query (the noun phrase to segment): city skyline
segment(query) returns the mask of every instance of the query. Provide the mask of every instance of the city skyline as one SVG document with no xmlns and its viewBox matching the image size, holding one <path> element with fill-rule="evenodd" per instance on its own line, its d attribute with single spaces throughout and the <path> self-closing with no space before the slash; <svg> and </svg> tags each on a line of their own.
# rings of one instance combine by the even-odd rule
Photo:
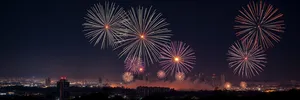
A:
<svg viewBox="0 0 300 100">
<path fill-rule="evenodd" d="M 0 77 L 29 77 L 33 76 L 42 77 L 56 77 L 65 76 L 75 78 L 89 78 L 108 77 L 113 80 L 120 79 L 124 71 L 124 57 L 120 58 L 118 56 L 120 50 L 112 51 L 112 48 L 101 49 L 100 45 L 92 46 L 84 36 L 82 24 L 87 11 L 93 5 L 97 3 L 104 4 L 105 1 L 91 0 L 93 1 L 47 1 L 47 3 L 35 0 L 16 3 L 12 1 L 4 3 L 5 15 L 0 17 L 3 21 L 1 26 L 3 29 L 1 43 L 2 47 L 1 52 Z M 128 10 L 132 7 L 142 6 L 147 7 L 151 6 L 161 13 L 163 18 L 171 25 L 167 26 L 172 30 L 172 40 L 182 41 L 190 45 L 193 49 L 197 57 L 196 62 L 191 72 L 187 76 L 191 76 L 200 72 L 209 75 L 215 74 L 219 75 L 224 74 L 228 80 L 273 80 L 277 81 L 294 80 L 300 80 L 300 74 L 296 71 L 300 71 L 300 65 L 297 61 L 297 57 L 300 56 L 299 50 L 300 50 L 297 31 L 297 23 L 299 23 L 299 14 L 295 8 L 297 1 L 268 0 L 267 2 L 277 8 L 284 14 L 283 18 L 286 26 L 285 33 L 279 35 L 282 37 L 280 42 L 276 43 L 274 47 L 266 51 L 267 57 L 267 64 L 262 73 L 250 79 L 243 78 L 234 74 L 228 65 L 226 53 L 228 52 L 228 48 L 238 39 L 235 35 L 233 27 L 235 23 L 234 18 L 239 14 L 238 10 L 247 5 L 250 1 L 221 1 L 223 0 L 215 1 L 175 1 L 169 4 L 168 1 L 140 1 L 130 0 L 126 1 L 118 0 L 113 0 L 113 2 L 123 7 Z M 157 71 L 162 67 L 157 63 L 145 66 L 145 73 L 149 73 L 155 76 Z"/>
</svg>

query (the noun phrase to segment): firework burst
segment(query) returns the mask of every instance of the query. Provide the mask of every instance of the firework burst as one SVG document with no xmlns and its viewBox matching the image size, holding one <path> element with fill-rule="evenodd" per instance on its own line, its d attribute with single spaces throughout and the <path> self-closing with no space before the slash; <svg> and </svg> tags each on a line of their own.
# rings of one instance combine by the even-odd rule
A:
<svg viewBox="0 0 300 100">
<path fill-rule="evenodd" d="M 226 89 L 230 89 L 231 87 L 231 83 L 230 82 L 226 82 L 224 85 L 225 90 Z"/>
<path fill-rule="evenodd" d="M 156 14 L 155 9 L 153 12 L 151 8 L 148 8 L 150 9 L 140 7 L 136 9 L 132 8 L 129 12 L 128 10 L 128 19 L 129 20 L 125 21 L 124 25 L 127 29 L 127 33 L 128 34 L 124 35 L 124 40 L 120 41 L 120 43 L 123 43 L 118 47 L 123 47 L 123 49 L 119 55 L 120 55 L 120 57 L 127 55 L 126 59 L 130 58 L 130 56 L 133 56 L 142 58 L 146 63 L 147 64 L 153 63 L 157 61 L 160 54 L 160 50 L 163 44 L 167 44 L 170 40 L 171 34 L 167 34 L 172 30 L 167 29 L 166 26 L 169 25 L 165 20 L 166 19 L 161 18 L 162 14 L 160 13 Z"/>
<path fill-rule="evenodd" d="M 93 6 L 88 12 L 85 18 L 86 22 L 83 25 L 85 29 L 83 30 L 87 32 L 86 34 L 85 34 L 88 39 L 90 39 L 90 42 L 95 44 L 94 45 L 101 43 L 101 49 L 102 49 L 109 46 L 114 47 L 117 45 L 118 41 L 121 41 L 122 39 L 122 35 L 123 35 L 125 31 L 123 26 L 122 25 L 122 21 L 123 23 L 126 14 L 122 7 L 117 6 L 113 3 L 106 2 L 104 6 L 100 4 L 100 3 Z"/>
<path fill-rule="evenodd" d="M 125 60 L 125 70 L 129 72 L 132 72 L 134 74 L 139 74 L 144 72 L 145 68 L 144 69 L 144 64 L 140 58 L 132 57 L 128 58 L 130 59 Z"/>
<path fill-rule="evenodd" d="M 243 81 L 241 82 L 240 83 L 240 87 L 244 89 L 247 87 L 247 83 Z"/>
<path fill-rule="evenodd" d="M 175 79 L 179 81 L 183 81 L 185 77 L 185 73 L 181 72 L 177 72 L 175 75 Z"/>
<path fill-rule="evenodd" d="M 250 2 L 247 6 L 247 8 L 241 8 L 244 10 L 240 10 L 240 15 L 239 15 L 235 18 L 235 22 L 239 23 L 233 27 L 237 30 L 236 35 L 241 38 L 239 39 L 243 42 L 251 40 L 253 40 L 254 43 L 259 45 L 266 49 L 274 46 L 274 42 L 279 42 L 281 37 L 277 34 L 279 33 L 283 33 L 285 28 L 284 25 L 284 21 L 280 18 L 284 15 L 280 13 L 278 13 L 278 9 L 274 8 L 272 5 L 264 3 L 260 0 L 260 2 Z"/>
<path fill-rule="evenodd" d="M 159 70 L 157 73 L 157 77 L 161 79 L 165 77 L 166 75 L 164 71 L 163 70 Z"/>
<path fill-rule="evenodd" d="M 253 76 L 259 75 L 259 73 L 263 71 L 263 67 L 265 67 L 266 59 L 264 52 L 264 51 L 260 46 L 254 45 L 252 42 L 242 43 L 237 42 L 229 48 L 228 55 L 229 56 L 227 60 L 229 61 L 229 66 L 234 69 L 234 73 L 239 75 L 248 77 L 249 78 Z"/>
<path fill-rule="evenodd" d="M 122 77 L 124 82 L 131 82 L 132 81 L 134 76 L 133 77 L 132 73 L 128 72 L 125 72 Z"/>
<path fill-rule="evenodd" d="M 161 68 L 167 72 L 165 73 L 169 73 L 172 75 L 173 75 L 178 72 L 181 72 L 186 73 L 190 72 L 193 67 L 194 63 L 195 65 L 195 61 L 196 57 L 195 54 L 191 48 L 189 46 L 182 42 L 170 42 L 172 43 L 168 46 L 165 46 L 162 50 L 160 60 L 161 58 L 160 65 L 164 67 Z"/>
</svg>

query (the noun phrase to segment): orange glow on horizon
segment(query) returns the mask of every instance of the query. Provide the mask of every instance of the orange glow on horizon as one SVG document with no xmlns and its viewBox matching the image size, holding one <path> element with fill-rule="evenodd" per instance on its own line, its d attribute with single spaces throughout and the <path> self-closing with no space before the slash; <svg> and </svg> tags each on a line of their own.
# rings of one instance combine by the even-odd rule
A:
<svg viewBox="0 0 300 100">
<path fill-rule="evenodd" d="M 114 88 L 119 86 L 115 84 L 111 84 L 110 87 Z"/>
</svg>

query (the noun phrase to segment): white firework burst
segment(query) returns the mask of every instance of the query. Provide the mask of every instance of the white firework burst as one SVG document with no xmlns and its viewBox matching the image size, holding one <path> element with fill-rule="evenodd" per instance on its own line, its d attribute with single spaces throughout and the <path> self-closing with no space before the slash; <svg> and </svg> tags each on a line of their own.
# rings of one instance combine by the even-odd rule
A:
<svg viewBox="0 0 300 100">
<path fill-rule="evenodd" d="M 105 48 L 106 47 L 116 47 L 117 43 L 122 40 L 122 36 L 124 35 L 125 31 L 125 29 L 122 23 L 123 22 L 125 21 L 126 13 L 122 8 L 118 6 L 113 3 L 106 2 L 104 6 L 99 3 L 100 4 L 95 4 L 88 12 L 85 18 L 86 22 L 83 24 L 84 28 L 84 31 L 88 33 L 85 34 L 92 44 L 93 42 L 95 46 L 96 45 L 101 42 L 101 49 Z"/>
<path fill-rule="evenodd" d="M 127 29 L 127 33 L 128 34 L 124 35 L 124 40 L 120 41 L 120 43 L 123 43 L 117 48 L 123 47 L 123 49 L 119 55 L 121 57 L 125 55 L 127 56 L 126 59 L 127 59 L 131 56 L 138 57 L 142 58 L 146 63 L 147 64 L 153 63 L 158 61 L 158 58 L 160 54 L 160 50 L 163 44 L 169 43 L 171 35 L 172 34 L 167 34 L 172 31 L 165 27 L 169 25 L 165 20 L 164 18 L 161 18 L 162 14 L 160 13 L 157 14 L 155 10 L 153 11 L 150 7 L 149 9 L 141 7 L 140 7 L 136 9 L 133 8 L 127 12 L 128 16 L 127 21 L 125 21 L 124 25 Z"/>
<path fill-rule="evenodd" d="M 166 45 L 162 50 L 160 59 L 160 65 L 164 67 L 161 68 L 166 71 L 167 74 L 169 74 L 173 75 L 178 72 L 181 72 L 186 73 L 190 72 L 193 67 L 194 64 L 195 66 L 196 58 L 195 54 L 193 51 L 190 47 L 191 46 L 184 44 L 186 43 L 180 42 L 171 42 L 171 44 L 170 45 Z"/>
<path fill-rule="evenodd" d="M 228 59 L 230 68 L 233 68 L 235 74 L 237 74 L 243 77 L 245 76 L 249 78 L 253 76 L 259 75 L 259 73 L 263 71 L 263 67 L 265 67 L 266 59 L 266 54 L 264 54 L 264 50 L 261 47 L 261 46 L 254 45 L 253 43 L 249 42 L 243 43 L 235 42 L 235 44 L 230 47 L 228 51 Z"/>
</svg>

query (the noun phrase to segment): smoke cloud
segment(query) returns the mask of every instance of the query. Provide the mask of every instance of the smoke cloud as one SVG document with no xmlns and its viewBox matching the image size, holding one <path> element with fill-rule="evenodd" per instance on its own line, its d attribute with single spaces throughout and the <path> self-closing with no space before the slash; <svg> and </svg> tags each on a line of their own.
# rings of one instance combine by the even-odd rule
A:
<svg viewBox="0 0 300 100">
<path fill-rule="evenodd" d="M 155 87 L 165 87 L 172 88 L 176 90 L 187 90 L 191 91 L 204 90 L 213 90 L 214 88 L 210 85 L 203 83 L 198 82 L 198 80 L 192 81 L 188 80 L 180 81 L 176 81 L 172 82 L 168 81 L 156 81 L 152 82 L 141 80 L 136 80 L 136 81 L 123 85 L 125 88 L 130 88 L 134 89 L 140 86 Z"/>
</svg>

